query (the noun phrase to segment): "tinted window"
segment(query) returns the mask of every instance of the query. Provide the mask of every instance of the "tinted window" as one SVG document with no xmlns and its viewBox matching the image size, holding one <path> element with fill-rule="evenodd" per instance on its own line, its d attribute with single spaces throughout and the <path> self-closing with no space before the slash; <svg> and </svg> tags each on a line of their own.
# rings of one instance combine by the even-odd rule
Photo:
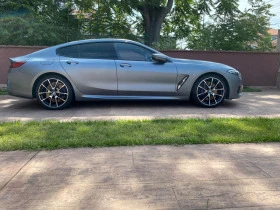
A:
<svg viewBox="0 0 280 210">
<path fill-rule="evenodd" d="M 80 58 L 95 59 L 116 59 L 116 55 L 115 50 L 113 43 L 90 43 L 86 44 L 83 44 L 79 45 L 79 52 Z"/>
<path fill-rule="evenodd" d="M 80 57 L 78 55 L 78 48 L 77 46 L 79 45 L 71 45 L 73 46 L 64 47 L 57 50 L 57 54 L 61 56 L 76 58 Z"/>
<path fill-rule="evenodd" d="M 135 44 L 121 43 L 116 43 L 115 45 L 116 47 L 119 58 L 119 59 L 124 60 L 144 61 L 152 61 L 152 54 L 153 52 L 140 46 L 134 45 Z"/>
<path fill-rule="evenodd" d="M 61 56 L 74 58 L 78 58 L 97 59 L 116 59 L 116 54 L 115 49 L 113 43 L 85 43 L 87 44 L 74 45 L 61 48 L 57 50 L 57 54 Z"/>
</svg>

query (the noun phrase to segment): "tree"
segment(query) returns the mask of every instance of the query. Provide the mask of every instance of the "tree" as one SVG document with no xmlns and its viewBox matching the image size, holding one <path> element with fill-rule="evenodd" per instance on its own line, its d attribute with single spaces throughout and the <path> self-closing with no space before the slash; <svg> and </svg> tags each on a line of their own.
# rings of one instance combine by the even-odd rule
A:
<svg viewBox="0 0 280 210">
<path fill-rule="evenodd" d="M 199 20 L 199 15 L 197 12 L 196 4 L 194 0 L 153 0 L 154 1 L 146 0 L 125 0 L 124 2 L 129 5 L 128 7 L 132 12 L 129 14 L 137 14 L 137 12 L 141 14 L 142 19 L 140 19 L 143 32 L 144 36 L 144 43 L 150 47 L 156 43 L 160 42 L 160 38 L 161 34 L 165 36 L 172 36 L 178 38 L 182 38 L 186 36 L 190 33 L 192 26 L 196 24 Z M 141 32 L 141 28 L 139 31 Z"/>
<path fill-rule="evenodd" d="M 159 42 L 160 38 L 160 33 L 162 26 L 163 22 L 167 15 L 171 10 L 174 2 L 173 0 L 168 0 L 166 4 L 167 5 L 161 6 L 161 1 L 157 0 L 158 1 L 153 1 L 145 0 L 144 2 L 140 1 L 139 2 L 136 6 L 136 10 L 140 12 L 143 18 L 144 37 L 145 43 L 146 44 L 150 46 L 155 42 Z"/>
<path fill-rule="evenodd" d="M 194 0 L 151 0 L 113 0 L 107 1 L 93 0 L 85 7 L 96 9 L 92 17 L 91 22 L 96 25 L 96 22 L 102 18 L 103 19 L 99 23 L 101 27 L 96 27 L 99 29 L 109 28 L 102 23 L 107 21 L 111 25 L 117 25 L 114 17 L 118 16 L 121 23 L 130 30 L 130 35 L 134 33 L 138 36 L 144 36 L 144 44 L 151 46 L 159 41 L 162 34 L 168 35 L 172 34 L 177 37 L 183 37 L 189 34 L 192 25 L 197 23 L 199 19 L 199 16 L 196 9 L 196 5 Z M 82 11 L 87 9 L 79 3 L 76 3 Z M 104 37 L 104 32 L 100 34 Z M 135 35 L 134 39 L 138 39 Z M 92 30 L 92 26 L 90 30 Z"/>
<path fill-rule="evenodd" d="M 174 46 L 174 40 L 187 38 L 189 48 L 198 49 L 248 50 L 255 46 L 259 50 L 269 50 L 269 39 L 266 31 L 269 24 L 269 9 L 271 5 L 265 3 L 264 0 L 247 0 L 251 3 L 251 8 L 243 12 L 238 11 L 238 0 L 134 0 L 16 0 L 0 0 L 0 44 L 51 45 L 84 38 L 90 38 L 111 37 L 132 39 L 138 41 L 142 41 L 147 45 L 161 48 L 167 45 Z M 205 23 L 206 16 L 210 17 L 211 23 Z"/>
<path fill-rule="evenodd" d="M 220 0 L 215 2 L 216 18 L 214 19 L 221 19 L 223 20 L 228 19 L 232 20 L 232 18 L 236 17 L 238 13 L 240 13 L 239 9 L 238 8 L 238 0 Z"/>
<path fill-rule="evenodd" d="M 74 3 L 70 1 L 48 0 L 41 1 L 37 0 L 18 0 L 17 2 L 13 1 L 3 1 L 1 2 L 4 7 L 1 7 L 0 22 L 0 44 L 27 45 L 53 45 L 73 40 L 80 38 L 79 20 L 77 19 L 71 14 L 74 7 Z"/>
<path fill-rule="evenodd" d="M 78 8 L 79 14 L 78 18 L 82 20 L 82 31 L 87 38 L 100 38 L 108 37 L 123 38 L 134 39 L 137 37 L 133 34 L 129 19 L 129 15 L 125 12 L 122 9 L 120 2 L 116 1 L 102 1 L 98 0 L 96 1 L 92 1 L 87 3 L 83 1 L 76 4 Z"/>
<path fill-rule="evenodd" d="M 199 32 L 194 33 L 189 37 L 188 42 L 189 42 L 188 47 L 192 49 L 215 50 L 222 50 L 263 51 L 272 51 L 272 46 L 270 41 L 270 37 L 268 33 L 269 19 L 271 15 L 270 10 L 271 5 L 266 3 L 262 0 L 249 0 L 250 8 L 242 12 L 238 10 L 235 4 L 232 4 L 233 9 L 231 10 L 227 6 L 225 9 L 221 9 L 221 5 L 218 5 L 219 9 L 216 10 L 216 14 L 214 14 L 214 18 L 216 22 L 208 23 L 203 30 L 200 28 Z M 234 11 L 236 12 L 228 12 L 230 11 Z"/>
</svg>

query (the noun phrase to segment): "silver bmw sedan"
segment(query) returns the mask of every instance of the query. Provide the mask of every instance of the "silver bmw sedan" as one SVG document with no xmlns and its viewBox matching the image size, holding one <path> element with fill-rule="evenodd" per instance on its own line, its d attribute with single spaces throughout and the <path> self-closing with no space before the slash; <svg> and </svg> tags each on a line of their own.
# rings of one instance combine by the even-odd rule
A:
<svg viewBox="0 0 280 210">
<path fill-rule="evenodd" d="M 97 100 L 131 99 L 136 100 L 191 100 L 198 105 L 204 107 L 214 107 L 219 105 L 226 99 L 233 99 L 241 97 L 242 89 L 243 88 L 241 74 L 235 69 L 229 66 L 218 63 L 194 60 L 172 58 L 144 45 L 134 41 L 118 39 L 96 39 L 92 40 L 83 40 L 66 43 L 51 47 L 20 57 L 10 58 L 11 64 L 8 76 L 8 91 L 10 95 L 28 98 L 37 98 L 38 102 L 44 107 L 48 109 L 62 109 L 68 107 L 72 101 Z"/>
</svg>

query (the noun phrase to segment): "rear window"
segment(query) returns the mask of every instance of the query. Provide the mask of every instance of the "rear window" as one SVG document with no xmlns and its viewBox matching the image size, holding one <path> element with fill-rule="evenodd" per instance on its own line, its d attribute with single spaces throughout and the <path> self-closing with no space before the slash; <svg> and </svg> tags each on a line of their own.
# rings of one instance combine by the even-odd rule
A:
<svg viewBox="0 0 280 210">
<path fill-rule="evenodd" d="M 113 43 L 105 42 L 107 43 L 89 43 L 64 47 L 57 50 L 57 54 L 61 56 L 75 58 L 95 59 L 116 59 L 116 52 Z"/>
<path fill-rule="evenodd" d="M 97 59 L 115 59 L 116 57 L 114 46 L 112 43 L 88 43 L 90 44 L 85 44 L 79 45 L 79 50 L 80 58 Z"/>
<path fill-rule="evenodd" d="M 78 58 L 79 57 L 78 50 L 78 45 L 73 45 L 71 46 L 60 48 L 57 50 L 57 54 L 61 56 L 74 58 Z"/>
</svg>

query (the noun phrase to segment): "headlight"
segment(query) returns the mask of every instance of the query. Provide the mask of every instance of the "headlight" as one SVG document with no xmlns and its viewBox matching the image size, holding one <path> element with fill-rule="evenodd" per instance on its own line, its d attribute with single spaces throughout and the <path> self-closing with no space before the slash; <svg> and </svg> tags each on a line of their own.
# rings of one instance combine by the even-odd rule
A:
<svg viewBox="0 0 280 210">
<path fill-rule="evenodd" d="M 229 71 L 228 69 L 228 73 L 233 74 L 239 77 L 240 80 L 242 80 L 242 77 L 240 72 L 234 69 L 230 69 Z"/>
</svg>

